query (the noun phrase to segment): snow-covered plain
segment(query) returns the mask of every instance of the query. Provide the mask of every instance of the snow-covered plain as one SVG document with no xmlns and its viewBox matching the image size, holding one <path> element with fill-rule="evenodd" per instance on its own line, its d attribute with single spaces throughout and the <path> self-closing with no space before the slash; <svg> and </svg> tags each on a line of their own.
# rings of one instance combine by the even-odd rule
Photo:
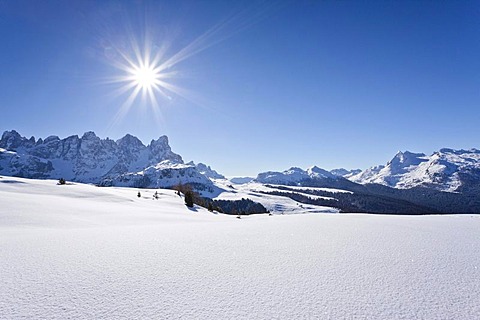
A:
<svg viewBox="0 0 480 320">
<path fill-rule="evenodd" d="M 80 184 L 59 186 L 52 180 L 43 181 L 0 177 L 0 319 L 324 319 L 480 319 L 480 215 L 415 216 L 392 216 L 349 214 L 259 215 L 241 218 L 214 214 L 200 208 L 189 210 L 183 204 L 183 200 L 170 190 L 158 190 L 160 200 L 152 200 L 154 190 L 140 190 L 142 197 L 138 198 L 136 189 L 120 188 L 101 188 Z"/>
</svg>

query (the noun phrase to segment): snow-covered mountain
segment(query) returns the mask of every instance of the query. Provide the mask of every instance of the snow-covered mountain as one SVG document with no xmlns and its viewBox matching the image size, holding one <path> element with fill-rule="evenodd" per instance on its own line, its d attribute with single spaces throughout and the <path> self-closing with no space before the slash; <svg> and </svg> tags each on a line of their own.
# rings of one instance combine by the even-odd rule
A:
<svg viewBox="0 0 480 320">
<path fill-rule="evenodd" d="M 334 175 L 343 177 L 348 179 L 350 177 L 354 175 L 358 174 L 363 170 L 358 169 L 348 170 L 344 168 L 340 168 L 336 169 L 330 170 L 330 174 L 331 173 Z"/>
<path fill-rule="evenodd" d="M 351 181 L 363 184 L 372 183 L 380 184 L 399 189 L 407 189 L 420 186 L 442 191 L 455 192 L 477 189 L 480 184 L 480 150 L 475 149 L 465 150 L 455 150 L 445 148 L 428 156 L 422 153 L 402 152 L 398 152 L 386 165 L 382 165 L 370 168 L 351 177 Z"/>
<path fill-rule="evenodd" d="M 442 149 L 429 156 L 422 153 L 402 152 L 397 153 L 394 158 L 385 165 L 373 167 L 350 177 L 346 179 L 342 174 L 350 174 L 342 170 L 331 172 L 316 167 L 312 167 L 306 170 L 294 167 L 282 172 L 265 172 L 258 175 L 255 182 L 271 185 L 283 185 L 279 190 L 270 191 L 270 194 L 287 196 L 299 202 L 337 208 L 344 212 L 366 212 L 411 214 L 430 213 L 476 213 L 480 212 L 480 149 L 462 150 Z M 306 190 L 313 187 L 318 189 L 314 192 L 308 191 L 312 196 L 298 193 L 293 187 L 301 187 Z M 351 192 L 332 195 L 324 191 L 325 188 L 338 189 Z M 336 200 L 327 199 L 324 197 L 330 197 Z"/>
<path fill-rule="evenodd" d="M 289 169 L 282 172 L 278 172 L 270 171 L 262 173 L 259 173 L 255 181 L 261 183 L 270 184 L 293 185 L 300 183 L 307 180 L 316 179 L 335 179 L 339 178 L 339 177 L 323 169 L 314 166 L 304 170 L 297 167 L 293 167 Z"/>
<path fill-rule="evenodd" d="M 206 165 L 202 163 L 199 163 L 195 165 L 194 162 L 189 162 L 188 164 L 194 165 L 199 172 L 210 179 L 225 179 L 225 176 L 224 176 L 211 168 L 211 167 Z"/>
<path fill-rule="evenodd" d="M 116 141 L 109 139 L 101 139 L 93 132 L 87 132 L 81 137 L 75 135 L 62 139 L 56 136 L 51 136 L 45 139 L 25 138 L 15 131 L 6 131 L 0 140 L 0 174 L 27 178 L 56 179 L 62 177 L 68 180 L 73 181 L 106 185 L 144 187 L 168 187 L 180 183 L 193 183 L 207 185 L 213 184 L 206 175 L 202 174 L 194 164 L 184 164 L 181 156 L 172 152 L 166 136 L 153 140 L 146 146 L 137 138 L 128 134 L 124 137 Z M 204 165 L 210 173 L 215 171 Z"/>
<path fill-rule="evenodd" d="M 258 183 L 269 184 L 292 186 L 317 187 L 335 188 L 349 190 L 354 190 L 357 186 L 361 186 L 341 176 L 333 174 L 326 170 L 320 168 L 315 165 L 304 170 L 296 166 L 282 172 L 278 172 L 270 171 L 258 174 L 254 181 Z"/>
</svg>

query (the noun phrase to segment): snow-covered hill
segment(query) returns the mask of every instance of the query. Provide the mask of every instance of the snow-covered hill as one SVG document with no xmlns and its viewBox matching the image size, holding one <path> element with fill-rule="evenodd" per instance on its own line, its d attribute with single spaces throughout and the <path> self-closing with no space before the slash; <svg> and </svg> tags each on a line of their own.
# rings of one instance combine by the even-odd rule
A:
<svg viewBox="0 0 480 320">
<path fill-rule="evenodd" d="M 81 138 L 75 135 L 62 139 L 56 136 L 51 136 L 45 139 L 25 138 L 15 131 L 6 131 L 0 140 L 0 174 L 27 178 L 58 179 L 62 177 L 66 180 L 112 186 L 155 187 L 168 187 L 180 183 L 194 183 L 208 186 L 212 184 L 207 176 L 217 173 L 201 163 L 197 167 L 194 163 L 184 164 L 181 156 L 171 151 L 166 135 L 154 140 L 146 147 L 138 138 L 128 134 L 119 140 L 101 139 L 92 132 L 87 132 Z M 199 170 L 203 170 L 206 175 L 202 174 Z"/>
<path fill-rule="evenodd" d="M 391 161 L 384 165 L 373 167 L 349 178 L 355 182 L 364 184 L 369 183 L 377 183 L 395 188 L 406 189 L 421 186 L 448 192 L 461 191 L 476 189 L 480 188 L 480 150 L 475 149 L 467 150 L 454 150 L 445 148 L 428 156 L 422 153 L 398 152 Z"/>
<path fill-rule="evenodd" d="M 82 184 L 57 185 L 57 180 L 40 180 L 0 177 L 0 319 L 22 319 L 478 319 L 480 315 L 478 300 L 480 293 L 480 219 L 479 215 L 401 216 L 346 214 L 255 215 L 241 218 L 211 213 L 201 208 L 188 209 L 174 191 L 109 187 L 103 188 Z M 306 188 L 295 188 L 300 192 L 308 192 Z M 155 192 L 160 196 L 158 200 L 152 199 Z M 240 194 L 245 191 L 232 189 Z"/>
</svg>

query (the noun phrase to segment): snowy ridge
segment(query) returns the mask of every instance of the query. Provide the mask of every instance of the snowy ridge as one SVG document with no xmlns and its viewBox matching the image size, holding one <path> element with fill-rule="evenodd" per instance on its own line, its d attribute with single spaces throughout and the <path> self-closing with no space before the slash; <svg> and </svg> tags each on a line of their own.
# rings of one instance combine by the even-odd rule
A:
<svg viewBox="0 0 480 320">
<path fill-rule="evenodd" d="M 348 178 L 361 172 L 363 170 L 358 169 L 348 170 L 343 168 L 340 168 L 336 169 L 330 170 L 330 174 L 331 173 L 334 175 L 344 177 L 344 178 Z"/>
<path fill-rule="evenodd" d="M 351 177 L 350 180 L 355 182 L 364 184 L 369 183 L 375 183 L 401 189 L 407 189 L 420 186 L 432 188 L 437 190 L 451 192 L 460 191 L 462 187 L 472 187 L 480 181 L 480 151 L 476 149 L 466 150 L 454 150 L 445 148 L 428 156 L 422 153 L 398 152 L 391 161 L 384 166 L 379 166 L 373 167 Z"/>
</svg>

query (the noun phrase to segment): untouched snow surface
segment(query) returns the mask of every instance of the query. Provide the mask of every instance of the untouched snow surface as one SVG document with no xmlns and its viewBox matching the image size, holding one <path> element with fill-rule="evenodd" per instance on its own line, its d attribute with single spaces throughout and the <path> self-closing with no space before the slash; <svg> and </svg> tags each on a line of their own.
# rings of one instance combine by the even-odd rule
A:
<svg viewBox="0 0 480 320">
<path fill-rule="evenodd" d="M 84 184 L 57 186 L 55 181 L 40 181 L 2 177 L 0 183 L 0 319 L 315 319 L 480 319 L 480 235 L 480 217 L 476 215 L 438 216 L 389 216 L 352 214 L 260 215 L 241 218 L 212 214 L 202 209 L 188 210 L 171 190 L 159 190 L 160 200 L 151 199 L 155 190 L 140 190 L 143 198 L 137 198 L 137 189 L 119 188 L 98 188 Z"/>
</svg>

